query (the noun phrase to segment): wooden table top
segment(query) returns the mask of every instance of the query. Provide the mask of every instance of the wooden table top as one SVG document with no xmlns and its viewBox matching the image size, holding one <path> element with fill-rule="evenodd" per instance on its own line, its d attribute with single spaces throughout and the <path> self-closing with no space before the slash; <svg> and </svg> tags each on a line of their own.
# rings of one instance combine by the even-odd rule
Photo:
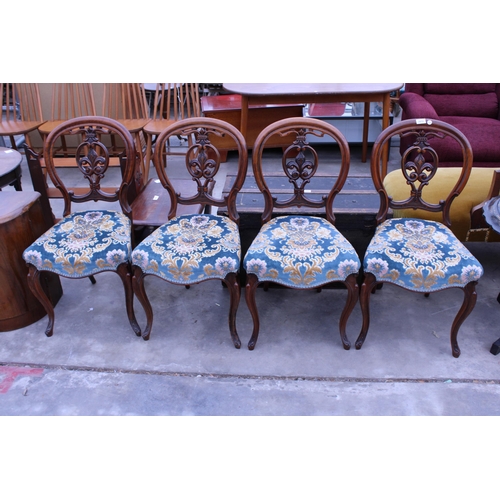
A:
<svg viewBox="0 0 500 500">
<path fill-rule="evenodd" d="M 248 96 L 260 96 L 297 95 L 344 94 L 361 94 L 388 93 L 399 90 L 403 84 L 401 83 L 223 83 L 224 90 Z"/>
<path fill-rule="evenodd" d="M 0 147 L 0 176 L 2 176 L 18 167 L 22 160 L 22 155 L 17 151 L 13 149 L 4 147 Z"/>
<path fill-rule="evenodd" d="M 15 219 L 23 213 L 29 210 L 32 204 L 41 196 L 40 193 L 33 191 L 0 191 L 0 224 L 4 224 L 4 223 Z"/>
</svg>

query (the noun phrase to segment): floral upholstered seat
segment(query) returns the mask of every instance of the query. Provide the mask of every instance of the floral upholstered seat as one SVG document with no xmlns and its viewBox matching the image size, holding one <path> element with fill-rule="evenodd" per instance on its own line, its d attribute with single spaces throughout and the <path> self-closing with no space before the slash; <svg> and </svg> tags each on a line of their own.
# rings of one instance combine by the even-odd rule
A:
<svg viewBox="0 0 500 500">
<path fill-rule="evenodd" d="M 366 338 L 370 322 L 369 301 L 378 284 L 390 283 L 411 291 L 424 293 L 427 297 L 430 293 L 450 288 L 461 288 L 464 293 L 463 303 L 452 324 L 450 338 L 453 357 L 461 355 L 457 340 L 458 330 L 475 306 L 476 300 L 476 284 L 483 274 L 483 269 L 480 263 L 451 231 L 450 209 L 453 201 L 463 190 L 469 178 L 472 165 L 472 151 L 468 140 L 458 129 L 441 121 L 422 118 L 402 121 L 392 125 L 382 132 L 375 143 L 372 151 L 371 172 L 375 188 L 379 192 L 381 203 L 376 219 L 378 224 L 374 235 L 366 250 L 363 262 L 364 278 L 360 294 L 360 302 L 363 318 L 361 330 L 355 345 L 357 349 L 361 348 Z M 448 191 L 442 193 L 443 198 L 436 202 L 426 189 L 436 178 L 440 163 L 437 152 L 439 143 L 455 143 L 462 156 L 462 167 L 455 183 L 450 185 Z M 380 164 L 389 140 L 396 135 L 409 145 L 402 155 L 400 168 L 390 173 L 395 179 L 399 173 L 401 190 L 389 193 L 381 175 Z M 405 218 L 390 218 L 390 211 L 419 214 Z M 430 213 L 432 220 L 424 219 L 426 213 Z M 441 218 L 442 222 L 435 220 Z"/>
<path fill-rule="evenodd" d="M 240 265 L 241 249 L 240 238 L 237 224 L 227 217 L 212 215 L 183 215 L 175 218 L 159 228 L 138 245 L 132 254 L 132 264 L 140 268 L 143 273 L 157 276 L 172 283 L 188 285 L 215 278 L 224 279 L 228 273 L 238 273 Z"/>
<path fill-rule="evenodd" d="M 347 290 L 347 299 L 339 321 L 340 336 L 344 350 L 351 347 L 346 335 L 347 321 L 358 299 L 357 275 L 360 269 L 360 260 L 351 243 L 336 229 L 333 208 L 334 199 L 343 187 L 347 178 L 350 164 L 350 152 L 348 144 L 343 135 L 333 126 L 320 120 L 309 118 L 291 118 L 278 121 L 265 128 L 256 140 L 253 151 L 252 164 L 256 183 L 264 198 L 264 205 L 260 230 L 246 252 L 243 265 L 247 275 L 245 298 L 253 320 L 253 331 L 247 348 L 254 350 L 259 335 L 260 323 L 256 299 L 256 291 L 259 285 L 272 283 L 295 289 L 318 289 L 330 283 L 339 282 L 344 284 Z M 277 169 L 271 157 L 265 155 L 266 146 L 273 141 L 276 136 L 290 144 L 283 153 L 280 160 L 281 172 Z M 314 148 L 316 138 L 327 138 L 329 145 L 321 148 Z M 315 182 L 316 190 L 311 188 L 311 181 Z"/>
<path fill-rule="evenodd" d="M 476 281 L 483 275 L 483 269 L 480 263 L 456 237 L 451 230 L 441 223 L 416 219 L 389 219 L 379 226 L 365 253 L 364 262 L 364 271 L 373 274 L 378 282 L 389 282 L 410 290 L 428 293 L 456 286 L 464 286 L 471 282 Z"/>
<path fill-rule="evenodd" d="M 259 280 L 277 283 L 292 288 L 315 288 L 334 281 L 343 281 L 351 274 L 358 274 L 360 267 L 360 260 L 353 247 L 339 231 L 325 219 L 317 217 L 281 216 L 273 219 L 263 226 L 247 251 L 244 262 L 244 266 L 247 273 L 255 274 Z"/>
<path fill-rule="evenodd" d="M 177 121 L 164 129 L 157 137 L 153 160 L 158 177 L 170 200 L 170 210 L 167 221 L 141 242 L 132 252 L 133 285 L 135 293 L 143 306 L 146 314 L 146 326 L 143 332 L 144 341 L 149 339 L 153 323 L 153 309 L 144 284 L 146 276 L 155 276 L 173 284 L 189 286 L 212 279 L 222 280 L 229 292 L 229 328 L 234 347 L 239 348 L 241 344 L 236 327 L 236 315 L 241 293 L 241 286 L 239 280 L 241 252 L 241 246 L 238 226 L 239 218 L 236 207 L 236 197 L 245 180 L 248 163 L 248 155 L 245 139 L 235 127 L 224 121 L 212 118 L 196 117 Z M 196 188 L 196 194 L 176 191 L 169 176 L 171 157 L 168 150 L 169 139 L 177 136 L 188 137 L 188 148 L 182 153 L 186 170 Z M 233 184 L 229 189 L 229 194 L 215 195 L 212 189 L 221 164 L 221 154 L 215 145 L 222 137 L 238 155 L 238 170 Z M 202 206 L 207 213 L 178 215 L 178 206 Z M 221 215 L 214 213 L 221 210 Z"/>
<path fill-rule="evenodd" d="M 90 276 L 105 270 L 111 270 L 115 271 L 120 264 L 129 262 L 131 251 L 131 220 L 121 212 L 107 211 L 85 211 L 72 213 L 51 228 L 24 251 L 23 256 L 24 260 L 33 265 L 40 271 L 50 271 L 69 278 L 78 278 Z"/>
</svg>

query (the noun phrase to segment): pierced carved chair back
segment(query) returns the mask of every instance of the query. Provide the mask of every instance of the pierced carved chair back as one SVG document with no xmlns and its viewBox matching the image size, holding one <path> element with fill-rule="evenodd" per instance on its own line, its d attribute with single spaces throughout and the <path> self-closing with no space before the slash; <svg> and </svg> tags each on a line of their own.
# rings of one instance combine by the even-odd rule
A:
<svg viewBox="0 0 500 500">
<path fill-rule="evenodd" d="M 255 180 L 264 197 L 264 210 L 262 216 L 262 223 L 268 222 L 271 218 L 274 211 L 294 207 L 308 207 L 318 210 L 324 209 L 328 221 L 334 224 L 335 220 L 333 209 L 334 199 L 344 185 L 348 175 L 350 160 L 350 152 L 348 144 L 344 136 L 334 127 L 329 124 L 316 119 L 308 118 L 290 118 L 282 120 L 271 125 L 262 131 L 256 140 L 253 152 L 252 163 Z M 316 150 L 309 142 L 311 138 L 321 138 L 325 136 L 333 138 L 340 150 L 340 166 L 338 174 L 327 195 L 320 197 L 314 197 L 310 195 L 312 178 L 317 174 L 320 161 Z M 285 139 L 290 136 L 293 142 L 283 153 L 281 161 L 281 167 L 286 177 L 293 188 L 293 193 L 284 198 L 276 195 L 268 185 L 263 167 L 263 156 L 266 143 L 277 134 Z"/>
<path fill-rule="evenodd" d="M 89 116 L 72 119 L 64 122 L 55 128 L 48 136 L 45 142 L 43 154 L 47 171 L 54 185 L 61 193 L 64 203 L 63 217 L 67 215 L 72 211 L 71 203 L 83 203 L 89 201 L 101 201 L 114 202 L 118 201 L 123 212 L 130 217 L 131 211 L 128 199 L 128 191 L 133 183 L 137 155 L 133 138 L 124 126 L 112 119 L 102 117 Z M 75 162 L 77 167 L 88 184 L 88 190 L 76 192 L 63 181 L 54 160 L 58 149 L 56 143 L 60 137 L 76 136 L 80 138 L 80 142 L 76 149 Z M 115 135 L 120 137 L 123 147 L 121 155 L 121 169 L 122 179 L 120 185 L 112 192 L 103 188 L 102 183 L 110 166 L 111 155 L 105 143 L 105 136 Z"/>
<path fill-rule="evenodd" d="M 160 181 L 171 197 L 171 204 L 169 219 L 175 217 L 178 204 L 190 205 L 199 204 L 222 208 L 227 208 L 228 217 L 236 222 L 240 221 L 236 206 L 236 197 L 245 180 L 248 160 L 248 155 L 244 138 L 238 130 L 227 122 L 211 118 L 197 117 L 183 120 L 170 126 L 161 133 L 157 139 L 154 155 L 154 164 Z M 176 161 L 164 153 L 169 138 L 179 135 L 191 138 L 191 144 L 185 152 L 185 166 L 190 176 L 197 186 L 197 193 L 192 196 L 185 196 L 176 192 L 169 178 L 168 169 L 169 161 Z M 238 152 L 238 172 L 234 184 L 227 195 L 218 196 L 210 192 L 221 165 L 221 155 L 218 149 L 211 142 L 213 138 L 222 136 L 233 139 L 235 143 L 235 148 Z"/>
<path fill-rule="evenodd" d="M 381 203 L 377 218 L 377 223 L 384 222 L 390 210 L 417 209 L 433 212 L 442 212 L 442 221 L 447 227 L 451 227 L 450 210 L 453 200 L 462 192 L 469 178 L 473 161 L 473 153 L 468 139 L 456 128 L 444 122 L 437 120 L 406 120 L 395 124 L 384 130 L 377 139 L 374 145 L 372 153 L 371 173 L 375 187 L 379 194 Z M 435 176 L 439 168 L 439 157 L 433 145 L 438 141 L 451 141 L 457 141 L 462 150 L 463 158 L 461 173 L 455 184 L 445 198 L 436 203 L 426 202 L 425 189 Z M 400 136 L 404 140 L 412 139 L 412 144 L 402 153 L 400 168 L 408 186 L 408 199 L 396 200 L 388 195 L 380 172 L 380 168 L 384 146 L 393 136 Z"/>
</svg>

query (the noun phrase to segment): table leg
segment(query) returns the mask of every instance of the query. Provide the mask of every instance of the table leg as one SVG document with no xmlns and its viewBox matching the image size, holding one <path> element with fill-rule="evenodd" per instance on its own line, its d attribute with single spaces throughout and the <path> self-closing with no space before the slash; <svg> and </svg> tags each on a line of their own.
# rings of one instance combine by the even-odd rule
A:
<svg viewBox="0 0 500 500">
<path fill-rule="evenodd" d="M 248 122 L 248 97 L 244 95 L 242 95 L 241 100 L 241 114 L 240 131 L 245 139 L 246 139 L 247 128 Z"/>
<path fill-rule="evenodd" d="M 389 126 L 390 118 L 390 93 L 384 94 L 383 105 L 382 131 L 384 130 Z M 383 150 L 382 155 L 382 179 L 384 179 L 387 174 L 388 159 L 389 153 L 388 143 L 386 143 Z"/>
<path fill-rule="evenodd" d="M 362 140 L 362 161 L 364 164 L 367 160 L 367 148 L 368 138 L 369 124 L 370 102 L 365 102 L 364 105 L 363 131 Z"/>
</svg>

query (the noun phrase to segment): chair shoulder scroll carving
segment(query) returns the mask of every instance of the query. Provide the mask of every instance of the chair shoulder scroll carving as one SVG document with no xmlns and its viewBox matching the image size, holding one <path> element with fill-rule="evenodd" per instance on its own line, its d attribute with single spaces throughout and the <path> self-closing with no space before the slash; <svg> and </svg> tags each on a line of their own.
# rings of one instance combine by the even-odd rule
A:
<svg viewBox="0 0 500 500">
<path fill-rule="evenodd" d="M 247 347 L 252 351 L 256 344 L 260 327 L 256 298 L 257 287 L 261 284 L 273 284 L 296 289 L 318 289 L 330 283 L 343 283 L 347 289 L 347 299 L 340 318 L 339 330 L 344 349 L 351 348 L 346 333 L 347 321 L 358 299 L 357 277 L 360 266 L 360 260 L 354 248 L 336 228 L 333 205 L 348 176 L 350 161 L 349 146 L 343 135 L 333 126 L 319 120 L 310 118 L 290 118 L 281 120 L 265 128 L 256 140 L 253 152 L 252 163 L 256 183 L 264 198 L 264 209 L 261 229 L 246 253 L 244 260 L 244 268 L 247 274 L 245 297 L 253 319 L 253 332 Z M 281 160 L 281 171 L 270 174 L 269 159 L 265 152 L 266 143 L 275 139 L 277 134 L 290 139 L 291 144 L 283 153 Z M 321 150 L 313 146 L 314 138 L 324 136 L 332 138 L 331 145 Z M 275 183 L 274 176 L 282 179 L 280 183 Z"/>
<path fill-rule="evenodd" d="M 146 276 L 155 276 L 169 283 L 188 286 L 214 279 L 224 282 L 229 292 L 229 328 L 234 347 L 239 348 L 241 344 L 236 327 L 236 315 L 240 297 L 239 271 L 240 267 L 241 247 L 238 224 L 239 220 L 236 203 L 236 196 L 245 181 L 248 159 L 246 143 L 240 132 L 229 123 L 216 119 L 199 117 L 182 120 L 169 126 L 161 132 L 156 142 L 153 161 L 160 181 L 170 196 L 170 206 L 169 221 L 158 228 L 135 248 L 132 254 L 134 291 L 145 310 L 147 323 L 143 335 L 144 340 L 149 339 L 153 323 L 153 309 L 144 284 Z M 238 168 L 234 183 L 227 195 L 211 194 L 213 183 L 220 169 L 221 154 L 211 141 L 223 135 L 232 140 L 238 153 Z M 179 135 L 190 138 L 190 145 L 185 151 L 184 164 L 190 178 L 196 186 L 195 194 L 178 192 L 171 180 L 169 164 L 175 159 L 165 153 L 169 139 Z M 179 214 L 179 207 L 184 205 L 212 207 L 211 213 L 197 214 Z M 228 215 L 220 215 L 212 211 L 222 210 Z"/>
<path fill-rule="evenodd" d="M 93 275 L 106 271 L 116 272 L 120 276 L 125 292 L 125 304 L 130 325 L 137 335 L 141 334 L 133 309 L 133 294 L 130 271 L 131 235 L 131 211 L 128 199 L 128 190 L 132 183 L 137 153 L 130 133 L 116 121 L 107 118 L 87 116 L 68 120 L 57 126 L 50 132 L 45 142 L 43 155 L 49 176 L 54 185 L 60 192 L 64 203 L 63 218 L 24 251 L 23 256 L 29 268 L 28 283 L 30 288 L 46 310 L 49 321 L 45 332 L 47 336 L 53 335 L 54 321 L 54 310 L 40 285 L 40 274 L 46 271 L 66 278 L 80 278 L 89 277 L 94 284 Z M 75 162 L 78 168 L 71 170 L 80 172 L 82 183 L 86 183 L 87 189 L 81 188 L 78 193 L 68 188 L 54 163 L 60 137 L 79 137 L 81 141 L 76 149 Z M 111 193 L 101 185 L 109 167 L 110 155 L 105 143 L 105 137 L 112 134 L 120 138 L 122 145 L 122 179 L 118 189 Z M 84 204 L 92 201 L 91 208 L 73 211 L 74 204 Z M 99 206 L 94 209 L 94 202 L 104 203 L 106 207 Z"/>
<path fill-rule="evenodd" d="M 453 357 L 459 357 L 460 351 L 457 340 L 458 330 L 473 309 L 476 302 L 476 285 L 483 272 L 481 264 L 451 231 L 450 210 L 453 200 L 463 191 L 470 175 L 473 157 L 469 141 L 457 128 L 438 120 L 411 119 L 392 125 L 381 133 L 374 145 L 372 153 L 371 170 L 374 185 L 380 196 L 380 209 L 377 215 L 377 230 L 365 253 L 363 265 L 365 278 L 360 291 L 360 301 L 363 318 L 361 331 L 355 345 L 357 349 L 361 348 L 366 338 L 370 322 L 369 302 L 371 293 L 377 284 L 390 283 L 410 291 L 422 293 L 427 296 L 431 293 L 449 288 L 461 288 L 464 293 L 463 302 L 452 324 L 450 338 Z M 426 187 L 433 182 L 439 167 L 439 157 L 436 146 L 440 141 L 455 141 L 462 154 L 461 173 L 455 183 L 449 186 L 449 192 L 438 202 L 426 201 Z M 406 181 L 407 191 L 402 199 L 393 199 L 389 194 L 380 174 L 380 162 L 384 145 L 394 136 L 398 136 L 409 145 L 402 154 L 400 172 Z M 409 208 L 422 213 L 440 213 L 442 221 L 413 217 L 389 217 L 389 210 L 401 210 Z"/>
</svg>

